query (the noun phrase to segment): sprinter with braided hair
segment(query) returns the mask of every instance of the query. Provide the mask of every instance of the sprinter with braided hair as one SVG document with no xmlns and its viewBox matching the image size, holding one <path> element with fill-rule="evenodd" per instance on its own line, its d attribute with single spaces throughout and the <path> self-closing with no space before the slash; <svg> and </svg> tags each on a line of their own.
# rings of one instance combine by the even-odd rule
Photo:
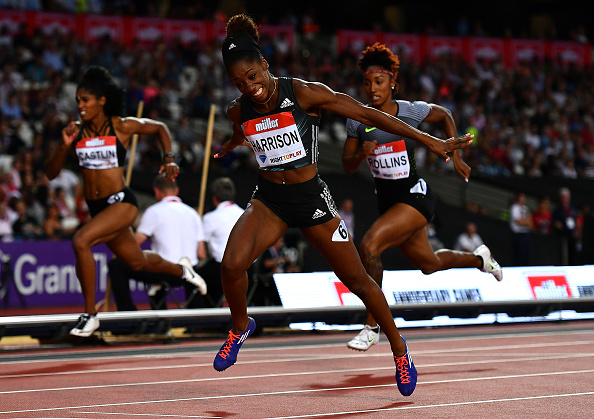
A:
<svg viewBox="0 0 594 419">
<path fill-rule="evenodd" d="M 280 238 L 289 227 L 299 227 L 305 237 L 324 257 L 341 281 L 366 304 L 388 337 L 397 367 L 396 378 L 399 390 L 407 396 L 413 393 L 416 383 L 416 372 L 405 341 L 399 334 L 382 291 L 366 273 L 346 226 L 341 219 L 327 186 L 320 178 L 317 171 L 318 151 L 318 135 L 321 111 L 325 110 L 380 127 L 388 132 L 408 136 L 424 143 L 436 154 L 447 159 L 447 154 L 470 144 L 470 136 L 443 141 L 411 127 L 396 118 L 359 103 L 347 95 L 333 91 L 325 85 L 289 77 L 275 77 L 270 71 L 269 64 L 263 56 L 258 44 L 259 38 L 257 27 L 251 18 L 243 14 L 231 17 L 227 25 L 227 36 L 222 45 L 222 56 L 228 75 L 242 95 L 228 105 L 227 114 L 233 123 L 233 136 L 215 157 L 221 157 L 237 146 L 248 145 L 253 149 L 260 169 L 258 183 L 249 206 L 233 228 L 223 259 L 221 269 L 223 290 L 232 315 L 232 330 L 214 360 L 214 368 L 221 371 L 235 364 L 240 346 L 255 329 L 255 322 L 247 313 L 246 295 L 248 282 L 246 271 L 257 257 Z"/>
</svg>

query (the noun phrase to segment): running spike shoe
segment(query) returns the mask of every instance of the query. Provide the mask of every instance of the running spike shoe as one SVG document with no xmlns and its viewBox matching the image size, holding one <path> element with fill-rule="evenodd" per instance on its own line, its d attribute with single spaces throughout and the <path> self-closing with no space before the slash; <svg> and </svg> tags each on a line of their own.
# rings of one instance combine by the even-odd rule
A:
<svg viewBox="0 0 594 419">
<path fill-rule="evenodd" d="M 224 343 L 215 357 L 213 364 L 213 367 L 218 371 L 222 371 L 235 364 L 239 350 L 244 342 L 254 331 L 256 327 L 256 324 L 253 318 L 249 317 L 249 324 L 245 331 L 240 334 L 234 334 L 232 330 L 229 331 L 229 336 L 225 343 Z"/>
</svg>

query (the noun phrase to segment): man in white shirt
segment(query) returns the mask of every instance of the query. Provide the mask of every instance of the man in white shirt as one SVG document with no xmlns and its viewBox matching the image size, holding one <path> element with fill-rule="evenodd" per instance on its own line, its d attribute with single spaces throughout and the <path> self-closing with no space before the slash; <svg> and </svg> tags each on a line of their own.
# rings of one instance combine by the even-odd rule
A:
<svg viewBox="0 0 594 419">
<path fill-rule="evenodd" d="M 135 234 L 137 242 L 142 245 L 149 238 L 151 242 L 151 250 L 159 254 L 162 258 L 175 263 L 182 258 L 187 258 L 196 271 L 199 260 L 206 257 L 203 226 L 201 218 L 195 209 L 182 202 L 178 195 L 179 191 L 176 181 L 167 180 L 163 174 L 159 174 L 153 182 L 153 189 L 157 202 L 146 209 L 142 215 Z M 187 295 L 192 292 L 195 286 L 178 277 L 149 272 L 135 272 L 119 259 L 113 259 L 108 263 L 113 294 L 119 311 L 132 311 L 137 309 L 131 297 L 129 278 L 149 284 L 155 284 L 158 290 L 150 299 L 152 309 L 166 309 L 166 290 L 157 287 L 165 281 L 172 286 L 185 286 Z M 198 296 L 202 293 L 206 294 L 207 284 L 202 280 L 198 287 L 199 291 Z"/>
<path fill-rule="evenodd" d="M 475 224 L 469 221 L 466 225 L 465 232 L 459 235 L 454 246 L 454 249 L 459 251 L 472 252 L 484 243 L 481 237 L 477 232 L 477 229 Z"/>
<path fill-rule="evenodd" d="M 233 181 L 227 177 L 222 177 L 213 181 L 210 186 L 213 195 L 212 198 L 215 209 L 203 215 L 204 237 L 207 246 L 209 258 L 207 262 L 196 270 L 206 281 L 209 291 L 206 296 L 197 295 L 188 307 L 216 307 L 221 304 L 223 297 L 220 272 L 222 259 L 229 236 L 235 224 L 245 210 L 234 202 L 236 191 Z"/>
</svg>

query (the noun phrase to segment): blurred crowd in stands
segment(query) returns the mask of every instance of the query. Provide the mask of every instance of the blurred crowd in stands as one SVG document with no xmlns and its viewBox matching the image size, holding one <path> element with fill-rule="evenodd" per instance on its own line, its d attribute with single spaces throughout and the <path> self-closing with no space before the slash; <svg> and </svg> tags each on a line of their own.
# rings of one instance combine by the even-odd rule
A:
<svg viewBox="0 0 594 419">
<path fill-rule="evenodd" d="M 0 27 L 0 236 L 4 240 L 41 238 L 54 239 L 67 238 L 88 215 L 82 198 L 74 158 L 58 179 L 50 182 L 44 177 L 44 161 L 59 144 L 63 126 L 78 118 L 75 98 L 76 86 L 86 68 L 94 64 L 106 67 L 127 91 L 128 115 L 136 115 L 139 101 L 144 101 L 144 116 L 167 122 L 172 132 L 177 161 L 182 171 L 200 171 L 204 155 L 205 124 L 211 104 L 217 104 L 219 124 L 214 134 L 214 151 L 226 140 L 230 127 L 223 114 L 226 106 L 238 93 L 225 76 L 218 44 L 157 44 L 149 48 L 138 45 L 123 45 L 116 39 L 106 38 L 99 42 L 87 45 L 68 33 L 45 36 L 38 32 L 31 36 L 25 26 L 15 35 Z M 594 77 L 591 67 L 582 69 L 553 62 L 530 62 L 508 69 L 499 61 L 483 61 L 473 66 L 454 56 L 443 56 L 437 60 L 417 65 L 402 59 L 399 76 L 400 92 L 398 98 L 439 103 L 451 110 L 461 133 L 469 131 L 477 134 L 474 145 L 463 150 L 464 158 L 477 174 L 494 177 L 509 176 L 585 178 L 594 180 Z M 275 75 L 300 77 L 325 83 L 332 88 L 366 101 L 357 64 L 358 57 L 347 53 L 339 55 L 326 43 L 300 33 L 295 49 L 284 39 L 262 39 L 261 45 Z M 158 167 L 162 160 L 159 144 L 152 137 L 140 137 L 137 145 L 135 167 Z M 344 119 L 336 115 L 324 115 L 321 139 L 341 146 L 345 136 Z M 212 164 L 232 170 L 239 164 L 257 169 L 244 147 Z M 420 146 L 417 152 L 417 165 L 435 170 L 452 170 Z M 67 11 L 81 2 L 49 2 Z M 30 1 L 31 8 L 41 7 L 41 2 Z M 577 40 L 590 42 L 582 32 Z M 216 11 L 204 16 L 217 20 Z M 102 2 L 82 2 L 98 7 Z M 124 5 L 138 2 L 108 2 Z M 442 132 L 431 132 L 441 138 Z"/>
</svg>

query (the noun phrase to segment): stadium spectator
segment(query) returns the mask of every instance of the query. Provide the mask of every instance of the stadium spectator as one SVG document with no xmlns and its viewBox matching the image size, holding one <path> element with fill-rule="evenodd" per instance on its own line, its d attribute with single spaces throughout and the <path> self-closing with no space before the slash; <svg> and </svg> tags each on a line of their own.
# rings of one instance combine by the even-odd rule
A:
<svg viewBox="0 0 594 419">
<path fill-rule="evenodd" d="M 155 178 L 153 182 L 154 194 L 157 202 L 148 207 L 142 215 L 135 233 L 136 242 L 141 245 L 149 239 L 151 243 L 151 250 L 173 263 L 183 258 L 188 258 L 192 266 L 197 267 L 199 262 L 205 258 L 206 254 L 204 240 L 204 234 L 202 221 L 195 209 L 184 203 L 178 195 L 179 191 L 177 183 L 166 178 L 164 172 Z M 167 309 L 166 299 L 168 291 L 163 285 L 165 281 L 170 287 L 184 286 L 187 298 L 197 286 L 176 275 L 147 271 L 136 271 L 119 258 L 112 258 L 108 265 L 112 288 L 117 308 L 121 311 L 136 311 L 136 306 L 132 299 L 129 282 L 130 278 L 153 287 L 154 292 L 149 293 L 151 308 L 156 309 Z M 207 291 L 207 287 L 204 283 L 199 287 L 204 296 Z"/>
<path fill-rule="evenodd" d="M 535 232 L 545 235 L 547 235 L 551 233 L 552 214 L 550 210 L 550 198 L 547 196 L 539 198 L 536 210 L 532 213 L 532 221 Z"/>
<path fill-rule="evenodd" d="M 571 192 L 569 188 L 563 187 L 559 190 L 559 202 L 552 214 L 552 230 L 561 237 L 563 241 L 562 260 L 564 264 L 573 265 L 577 264 L 577 246 L 578 234 L 576 220 L 578 214 L 571 202 Z"/>
<path fill-rule="evenodd" d="M 41 228 L 35 219 L 27 213 L 27 205 L 23 199 L 19 199 L 15 204 L 15 209 L 18 216 L 12 225 L 13 235 L 14 240 L 33 240 L 38 239 L 41 235 Z"/>
<path fill-rule="evenodd" d="M 6 203 L 0 202 L 0 241 L 4 242 L 8 242 L 13 240 L 13 230 L 12 228 L 13 220 L 8 211 Z"/>
<path fill-rule="evenodd" d="M 203 215 L 204 234 L 208 257 L 205 263 L 199 267 L 197 271 L 204 279 L 208 287 L 208 292 L 206 296 L 197 295 L 189 306 L 193 308 L 198 307 L 216 307 L 222 304 L 224 297 L 221 282 L 221 264 L 226 246 L 233 227 L 245 210 L 235 203 L 236 191 L 234 182 L 229 177 L 221 177 L 213 180 L 210 186 L 213 195 L 212 200 L 215 208 Z"/>
<path fill-rule="evenodd" d="M 458 236 L 454 248 L 456 250 L 468 252 L 474 252 L 479 246 L 483 244 L 483 241 L 480 235 L 478 234 L 476 224 L 471 222 L 468 222 L 465 227 L 465 231 Z"/>
<path fill-rule="evenodd" d="M 524 193 L 518 193 L 510 208 L 510 216 L 509 225 L 513 234 L 512 253 L 513 266 L 529 266 L 530 262 L 531 239 L 530 235 L 533 225 L 532 216 L 529 208 L 526 204 L 526 197 Z"/>
</svg>

